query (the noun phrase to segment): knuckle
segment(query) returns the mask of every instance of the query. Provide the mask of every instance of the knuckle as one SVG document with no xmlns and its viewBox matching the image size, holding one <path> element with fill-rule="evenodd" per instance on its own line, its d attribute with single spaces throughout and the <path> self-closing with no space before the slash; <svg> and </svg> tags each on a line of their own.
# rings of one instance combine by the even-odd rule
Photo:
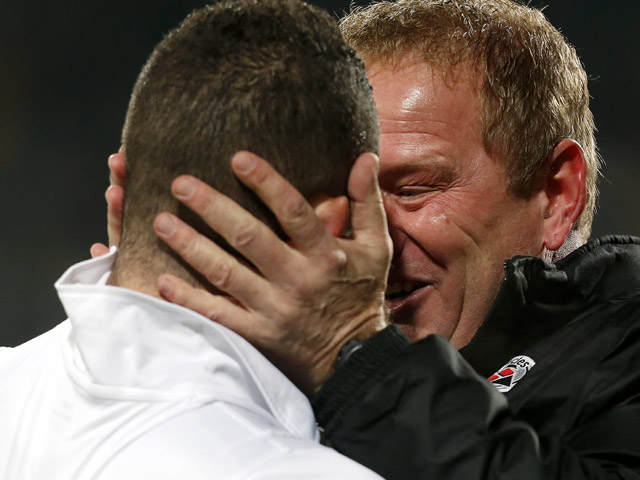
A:
<svg viewBox="0 0 640 480">
<path fill-rule="evenodd" d="M 209 281 L 216 286 L 221 289 L 225 291 L 231 287 L 233 278 L 233 268 L 229 263 L 225 262 L 220 262 L 211 267 L 206 276 Z"/>
<path fill-rule="evenodd" d="M 188 258 L 197 258 L 200 251 L 197 235 L 193 234 L 191 231 L 184 229 L 179 225 L 177 229 L 166 238 L 171 247 L 178 253 Z"/>
<path fill-rule="evenodd" d="M 216 209 L 219 208 L 217 195 L 212 192 L 203 191 L 203 188 L 197 187 L 193 195 L 191 201 L 188 205 L 205 220 L 216 213 Z"/>
<path fill-rule="evenodd" d="M 301 282 L 296 285 L 292 296 L 297 300 L 303 305 L 306 305 L 309 300 L 314 298 L 314 294 L 318 293 L 314 287 L 315 286 L 305 282 Z M 294 310 L 282 309 L 282 317 L 289 318 L 296 311 Z"/>
<path fill-rule="evenodd" d="M 279 307 L 284 318 L 287 318 L 299 316 L 300 308 L 305 309 L 315 309 L 318 303 L 323 303 L 329 293 L 330 286 L 338 275 L 323 268 L 322 270 L 310 268 L 304 277 L 301 276 L 291 290 L 291 297 L 294 302 L 287 307 L 286 304 Z"/>
<path fill-rule="evenodd" d="M 305 223 L 307 219 L 307 206 L 305 201 L 301 197 L 295 196 L 288 200 L 284 206 L 283 211 L 283 216 L 288 223 L 292 225 L 300 225 Z"/>
<path fill-rule="evenodd" d="M 344 271 L 347 266 L 348 262 L 348 257 L 346 252 L 343 249 L 337 248 L 332 250 L 327 254 L 325 264 L 328 269 L 335 272 L 340 272 Z"/>
<path fill-rule="evenodd" d="M 218 322 L 220 319 L 220 313 L 217 309 L 213 307 L 209 307 L 206 311 L 205 316 L 209 319 L 213 321 Z"/>
<path fill-rule="evenodd" d="M 288 301 L 280 302 L 279 323 L 286 327 L 288 323 L 293 321 L 297 322 L 299 320 L 300 310 L 300 304 L 296 302 L 290 298 L 286 300 Z M 286 335 L 288 332 L 284 329 L 277 329 L 271 334 L 277 336 L 279 339 L 281 335 Z M 309 287 L 303 283 L 301 286 L 301 290 L 305 290 Z"/>
<path fill-rule="evenodd" d="M 230 243 L 235 247 L 244 247 L 252 243 L 257 237 L 258 232 L 254 224 L 250 222 L 244 222 L 239 224 L 238 224 L 230 239 Z"/>
</svg>

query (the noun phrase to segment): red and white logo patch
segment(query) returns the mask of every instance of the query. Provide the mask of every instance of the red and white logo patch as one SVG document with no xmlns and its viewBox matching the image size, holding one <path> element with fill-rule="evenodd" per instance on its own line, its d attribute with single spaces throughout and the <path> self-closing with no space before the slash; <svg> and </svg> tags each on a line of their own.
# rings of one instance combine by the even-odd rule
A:
<svg viewBox="0 0 640 480">
<path fill-rule="evenodd" d="M 522 355 L 514 358 L 494 374 L 487 380 L 496 387 L 498 391 L 505 393 L 509 391 L 535 366 L 536 362 L 529 357 Z"/>
</svg>

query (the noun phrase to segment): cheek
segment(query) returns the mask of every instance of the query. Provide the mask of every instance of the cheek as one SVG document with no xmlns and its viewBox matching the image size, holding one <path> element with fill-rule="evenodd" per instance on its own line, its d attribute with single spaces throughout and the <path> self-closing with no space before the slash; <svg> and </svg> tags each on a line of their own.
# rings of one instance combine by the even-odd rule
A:
<svg viewBox="0 0 640 480">
<path fill-rule="evenodd" d="M 492 228 L 490 216 L 490 206 L 485 203 L 484 199 L 470 195 L 457 194 L 453 192 L 449 195 L 444 195 L 432 203 L 428 211 L 422 212 L 425 218 L 430 217 L 436 234 L 455 243 L 456 245 L 469 247 L 481 244 L 483 239 Z"/>
<path fill-rule="evenodd" d="M 464 197 L 449 199 L 441 212 L 447 217 L 447 222 L 455 227 L 449 230 L 455 231 L 458 244 L 470 255 L 485 257 L 489 251 L 495 250 L 503 240 L 515 235 L 529 236 L 529 231 L 524 232 L 519 225 L 519 212 L 508 200 L 503 197 L 491 192 L 475 192 Z"/>
<path fill-rule="evenodd" d="M 511 200 L 507 199 L 498 209 L 492 227 L 491 239 L 494 247 L 506 259 L 518 254 L 538 256 L 542 253 L 542 215 L 536 215 L 536 205 L 525 201 Z"/>
<path fill-rule="evenodd" d="M 461 257 L 472 254 L 475 250 L 475 234 L 476 226 L 472 223 L 473 215 L 465 215 L 459 198 L 454 195 L 442 196 L 435 198 L 417 209 L 411 210 L 395 205 L 391 205 L 387 208 L 390 227 L 392 231 L 396 229 L 404 234 L 423 249 L 438 263 L 443 264 L 450 263 Z"/>
</svg>

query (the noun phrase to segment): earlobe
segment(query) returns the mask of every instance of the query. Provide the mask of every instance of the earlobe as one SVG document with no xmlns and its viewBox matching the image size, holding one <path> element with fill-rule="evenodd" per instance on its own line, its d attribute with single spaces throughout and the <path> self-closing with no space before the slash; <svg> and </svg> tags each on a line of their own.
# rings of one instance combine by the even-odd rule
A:
<svg viewBox="0 0 640 480">
<path fill-rule="evenodd" d="M 334 197 L 311 200 L 311 203 L 314 208 L 316 214 L 323 223 L 330 234 L 336 237 L 343 237 L 349 224 L 349 201 L 344 195 L 340 197 Z"/>
<path fill-rule="evenodd" d="M 586 198 L 586 163 L 583 150 L 579 144 L 574 140 L 566 138 L 559 142 L 554 148 L 550 156 L 544 188 L 548 203 L 544 212 L 544 245 L 546 249 L 553 251 L 558 249 L 562 246 L 574 223 L 580 216 L 585 206 Z"/>
</svg>

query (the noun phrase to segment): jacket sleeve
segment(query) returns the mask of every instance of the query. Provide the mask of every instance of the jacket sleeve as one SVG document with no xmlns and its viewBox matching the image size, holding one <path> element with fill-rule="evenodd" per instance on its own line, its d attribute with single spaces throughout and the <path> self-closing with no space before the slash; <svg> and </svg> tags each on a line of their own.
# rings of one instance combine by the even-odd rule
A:
<svg viewBox="0 0 640 480">
<path fill-rule="evenodd" d="M 313 400 L 317 420 L 323 431 L 323 442 L 375 471 L 387 479 L 474 480 L 486 479 L 517 480 L 563 480 L 640 479 L 640 412 L 640 403 L 637 396 L 610 412 L 611 420 L 626 431 L 622 437 L 609 421 L 598 422 L 557 438 L 538 435 L 531 425 L 512 417 L 506 397 L 476 373 L 452 346 L 443 338 L 431 336 L 411 345 L 394 326 L 374 337 L 330 378 Z"/>
</svg>

